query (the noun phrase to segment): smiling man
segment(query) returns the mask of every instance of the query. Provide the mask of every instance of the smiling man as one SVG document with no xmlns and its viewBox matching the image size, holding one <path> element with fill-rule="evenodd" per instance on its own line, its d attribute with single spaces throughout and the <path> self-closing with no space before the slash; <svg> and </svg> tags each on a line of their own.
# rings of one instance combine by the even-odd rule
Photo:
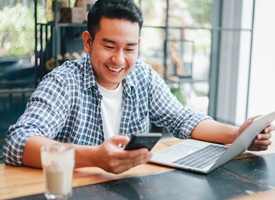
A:
<svg viewBox="0 0 275 200">
<path fill-rule="evenodd" d="M 90 10 L 88 16 L 87 29 L 82 36 L 86 54 L 79 60 L 68 61 L 45 76 L 31 97 L 24 113 L 14 125 L 10 126 L 7 134 L 3 152 L 5 163 L 11 165 L 22 165 L 41 168 L 40 150 L 42 145 L 47 143 L 68 142 L 73 143 L 76 149 L 75 162 L 75 168 L 92 166 L 99 167 L 106 171 L 114 173 L 121 173 L 135 166 L 146 163 L 152 156 L 151 152 L 144 148 L 136 150 L 126 151 L 120 148 L 121 144 L 126 145 L 131 135 L 135 133 L 148 133 L 150 122 L 167 129 L 171 135 L 180 138 L 193 138 L 212 142 L 225 143 L 232 143 L 237 136 L 252 122 L 253 118 L 249 119 L 240 127 L 222 124 L 203 114 L 193 112 L 190 108 L 183 106 L 171 93 L 169 88 L 161 77 L 154 71 L 150 65 L 138 60 L 138 46 L 140 42 L 140 33 L 143 22 L 142 15 L 139 9 L 132 0 L 98 0 Z M 265 134 L 258 134 L 249 150 L 266 150 L 270 144 L 271 131 L 274 130 L 274 126 L 269 126 L 262 132 Z"/>
<path fill-rule="evenodd" d="M 136 62 L 138 55 L 138 45 L 140 41 L 139 34 L 139 24 L 134 22 L 128 21 L 124 19 L 111 19 L 106 17 L 102 17 L 99 24 L 100 27 L 97 33 L 93 36 L 88 30 L 83 33 L 84 48 L 86 53 L 90 54 L 91 62 L 98 84 L 105 88 L 109 90 L 115 90 L 122 81 L 131 70 Z"/>
</svg>

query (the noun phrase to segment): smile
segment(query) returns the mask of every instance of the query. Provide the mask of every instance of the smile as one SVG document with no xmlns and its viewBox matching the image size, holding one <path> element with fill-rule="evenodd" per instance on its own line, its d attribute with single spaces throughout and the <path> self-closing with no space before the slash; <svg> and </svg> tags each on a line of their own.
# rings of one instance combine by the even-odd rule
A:
<svg viewBox="0 0 275 200">
<path fill-rule="evenodd" d="M 117 72 L 117 73 L 124 69 L 125 68 L 113 68 L 106 65 L 106 66 L 109 70 L 113 72 Z"/>
</svg>

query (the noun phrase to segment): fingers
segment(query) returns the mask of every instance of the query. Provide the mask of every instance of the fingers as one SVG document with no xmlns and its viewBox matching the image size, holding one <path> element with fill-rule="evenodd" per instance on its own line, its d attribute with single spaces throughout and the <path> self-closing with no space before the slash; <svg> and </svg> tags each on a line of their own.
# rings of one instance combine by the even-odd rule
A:
<svg viewBox="0 0 275 200">
<path fill-rule="evenodd" d="M 127 158 L 125 159 L 121 159 L 121 162 L 122 160 L 124 166 L 127 170 L 133 167 L 138 166 L 138 165 L 147 163 L 151 158 L 153 154 L 146 149 L 145 148 L 143 149 L 128 151 L 125 153 L 129 154 Z"/>
<path fill-rule="evenodd" d="M 254 140 L 253 142 L 248 149 L 248 150 L 253 151 L 258 151 L 267 150 L 268 148 L 268 146 L 266 145 L 259 145 L 257 142 L 256 144 Z"/>
<path fill-rule="evenodd" d="M 269 140 L 271 136 L 267 136 L 271 134 L 265 134 L 265 138 L 264 135 L 261 135 L 261 139 L 258 139 L 258 138 L 254 140 L 254 145 L 258 146 L 259 147 L 263 146 L 267 146 L 271 145 L 271 141 Z M 266 149 L 265 147 L 264 149 Z"/>
<path fill-rule="evenodd" d="M 116 154 L 117 155 L 112 156 L 111 160 L 109 162 L 109 170 L 107 171 L 118 174 L 126 171 L 132 168 L 141 164 L 144 164 L 150 160 L 153 154 L 146 149 L 144 148 L 142 149 L 127 151 L 125 151 L 121 150 L 121 152 Z"/>
<path fill-rule="evenodd" d="M 272 125 L 270 125 L 262 131 L 265 133 L 270 133 L 275 130 L 275 126 L 271 124 Z"/>
<path fill-rule="evenodd" d="M 124 136 L 115 136 L 110 139 L 106 141 L 101 145 L 99 146 L 97 154 L 100 155 L 97 160 L 97 166 L 105 170 L 105 171 L 117 174 L 124 172 L 135 166 L 146 163 L 150 160 L 152 156 L 152 152 L 149 152 L 148 149 L 144 148 L 136 150 L 126 151 L 121 148 L 118 147 L 121 145 L 125 145 L 129 142 L 129 138 Z"/>
<path fill-rule="evenodd" d="M 271 141 L 270 139 L 272 135 L 271 136 L 270 130 L 274 129 L 269 127 L 265 129 L 264 129 L 262 133 L 257 135 L 253 142 L 253 143 L 249 148 L 248 150 L 256 151 L 260 151 L 267 150 L 269 145 L 271 145 Z"/>
<path fill-rule="evenodd" d="M 258 134 L 255 139 L 254 142 L 257 145 L 270 145 L 271 143 L 270 138 L 272 137 L 271 132 L 272 131 L 274 130 L 274 126 L 272 125 L 270 125 L 270 126 L 264 129 L 261 133 L 262 134 Z"/>
<path fill-rule="evenodd" d="M 255 116 L 253 117 L 252 117 L 248 119 L 240 126 L 239 130 L 239 134 L 240 134 L 253 122 L 255 118 L 259 117 L 260 116 Z"/>
<path fill-rule="evenodd" d="M 267 147 L 271 145 L 270 137 L 271 139 L 271 132 L 275 130 L 275 126 L 273 125 L 269 125 L 267 128 L 263 129 L 261 133 L 258 134 L 255 138 L 253 142 L 248 149 L 248 150 L 255 151 L 261 151 L 266 150 L 269 148 Z M 255 118 L 259 117 L 260 115 L 259 116 L 255 116 L 250 118 L 243 123 L 239 129 L 239 133 L 241 133 L 253 122 Z"/>
</svg>

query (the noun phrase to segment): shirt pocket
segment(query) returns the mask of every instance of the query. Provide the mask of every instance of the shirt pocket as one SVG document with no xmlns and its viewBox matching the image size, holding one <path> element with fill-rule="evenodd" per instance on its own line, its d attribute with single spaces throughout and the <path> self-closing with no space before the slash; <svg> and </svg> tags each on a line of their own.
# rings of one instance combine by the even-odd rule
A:
<svg viewBox="0 0 275 200">
<path fill-rule="evenodd" d="M 138 119 L 134 119 L 130 124 L 129 131 L 130 129 L 129 133 L 131 134 L 136 133 L 148 133 L 149 131 L 149 116 L 148 114 L 144 116 L 142 117 L 144 118 Z"/>
</svg>

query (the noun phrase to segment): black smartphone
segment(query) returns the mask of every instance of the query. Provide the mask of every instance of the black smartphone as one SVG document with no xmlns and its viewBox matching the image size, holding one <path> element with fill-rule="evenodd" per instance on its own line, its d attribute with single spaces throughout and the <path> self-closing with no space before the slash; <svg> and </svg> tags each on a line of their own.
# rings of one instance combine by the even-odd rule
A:
<svg viewBox="0 0 275 200">
<path fill-rule="evenodd" d="M 130 141 L 129 142 L 125 147 L 124 149 L 127 150 L 135 150 L 141 148 L 146 148 L 150 151 L 160 139 L 162 136 L 162 134 L 160 133 L 148 133 L 146 134 L 133 134 Z"/>
</svg>

